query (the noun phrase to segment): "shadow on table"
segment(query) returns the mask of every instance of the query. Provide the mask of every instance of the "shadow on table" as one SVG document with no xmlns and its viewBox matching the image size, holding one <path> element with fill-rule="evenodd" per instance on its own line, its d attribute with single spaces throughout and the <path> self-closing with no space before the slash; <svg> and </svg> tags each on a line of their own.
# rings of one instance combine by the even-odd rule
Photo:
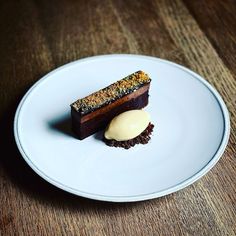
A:
<svg viewBox="0 0 236 236">
<path fill-rule="evenodd" d="M 112 209 L 117 209 L 126 208 L 128 204 L 129 208 L 139 203 L 112 203 L 92 200 L 91 200 L 74 195 L 61 190 L 55 187 L 44 180 L 35 173 L 26 163 L 21 156 L 17 148 L 14 140 L 13 127 L 13 122 L 16 109 L 21 97 L 16 101 L 3 113 L 0 118 L 0 128 L 2 136 L 1 140 L 2 154 L 0 158 L 0 163 L 6 175 L 15 187 L 22 191 L 26 194 L 38 201 L 42 202 L 51 206 L 59 207 L 68 208 L 73 211 L 83 210 L 95 209 L 100 211 Z M 57 129 L 65 132 L 69 135 L 71 135 L 71 131 L 69 131 L 68 126 L 68 118 L 63 121 L 58 123 L 53 124 L 53 127 Z"/>
</svg>

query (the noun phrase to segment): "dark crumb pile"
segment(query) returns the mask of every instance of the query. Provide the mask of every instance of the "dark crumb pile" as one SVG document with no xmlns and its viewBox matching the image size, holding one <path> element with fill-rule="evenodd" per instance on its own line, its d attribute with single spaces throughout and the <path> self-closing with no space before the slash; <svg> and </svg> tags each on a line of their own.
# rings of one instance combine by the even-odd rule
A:
<svg viewBox="0 0 236 236">
<path fill-rule="evenodd" d="M 150 123 L 149 123 L 148 127 L 138 136 L 130 140 L 125 141 L 107 140 L 104 136 L 104 141 L 108 146 L 117 147 L 121 147 L 127 149 L 128 149 L 136 145 L 137 144 L 147 144 L 151 138 L 151 135 L 153 131 L 154 125 Z"/>
</svg>

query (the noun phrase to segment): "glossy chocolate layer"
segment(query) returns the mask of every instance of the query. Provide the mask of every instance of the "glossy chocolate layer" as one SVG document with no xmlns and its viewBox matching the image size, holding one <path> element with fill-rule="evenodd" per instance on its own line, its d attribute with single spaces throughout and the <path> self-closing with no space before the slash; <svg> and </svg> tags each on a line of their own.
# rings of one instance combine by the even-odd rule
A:
<svg viewBox="0 0 236 236">
<path fill-rule="evenodd" d="M 114 108 L 114 107 L 119 106 L 123 103 L 124 103 L 132 99 L 134 99 L 139 96 L 146 92 L 149 89 L 150 85 L 151 84 L 147 84 L 142 87 L 134 92 L 131 93 L 122 97 L 107 105 L 90 113 L 86 114 L 85 115 L 80 113 L 81 120 L 79 121 L 82 123 L 94 118 L 102 114 L 105 114 Z"/>
</svg>

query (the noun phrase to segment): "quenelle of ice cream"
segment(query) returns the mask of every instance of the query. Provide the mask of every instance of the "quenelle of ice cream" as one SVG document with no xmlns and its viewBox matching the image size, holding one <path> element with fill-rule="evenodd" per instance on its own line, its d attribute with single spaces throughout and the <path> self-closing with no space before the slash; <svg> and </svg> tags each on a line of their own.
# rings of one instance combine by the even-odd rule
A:
<svg viewBox="0 0 236 236">
<path fill-rule="evenodd" d="M 109 140 L 114 139 L 112 140 L 120 141 L 124 141 L 132 139 L 136 137 L 142 133 L 148 126 L 150 121 L 150 114 L 143 110 L 131 110 L 122 113 L 112 119 L 105 132 L 105 138 Z"/>
</svg>

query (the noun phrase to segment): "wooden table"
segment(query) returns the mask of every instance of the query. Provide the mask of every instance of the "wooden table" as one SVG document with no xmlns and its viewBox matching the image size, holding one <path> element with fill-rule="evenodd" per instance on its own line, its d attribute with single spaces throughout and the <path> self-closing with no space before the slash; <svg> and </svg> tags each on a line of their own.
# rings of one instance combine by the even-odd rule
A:
<svg viewBox="0 0 236 236">
<path fill-rule="evenodd" d="M 1 156 L 0 163 L 0 235 L 140 235 L 236 235 L 236 109 L 236 3 L 232 0 L 200 0 L 196 1 L 186 0 L 147 0 L 143 1 L 119 0 L 86 1 L 82 0 L 18 0 L 20 1 L 9 0 L 0 2 L 0 105 Z M 12 128 L 16 107 L 24 93 L 45 74 L 57 67 L 71 61 L 94 55 L 111 53 L 129 53 L 150 55 L 174 61 L 190 68 L 206 78 L 221 94 L 227 105 L 231 115 L 231 134 L 228 146 L 223 156 L 218 163 L 209 173 L 194 184 L 180 191 L 158 199 L 143 202 L 118 204 L 88 200 L 64 192 L 50 185 L 35 174 L 22 159 L 15 145 Z"/>
</svg>

